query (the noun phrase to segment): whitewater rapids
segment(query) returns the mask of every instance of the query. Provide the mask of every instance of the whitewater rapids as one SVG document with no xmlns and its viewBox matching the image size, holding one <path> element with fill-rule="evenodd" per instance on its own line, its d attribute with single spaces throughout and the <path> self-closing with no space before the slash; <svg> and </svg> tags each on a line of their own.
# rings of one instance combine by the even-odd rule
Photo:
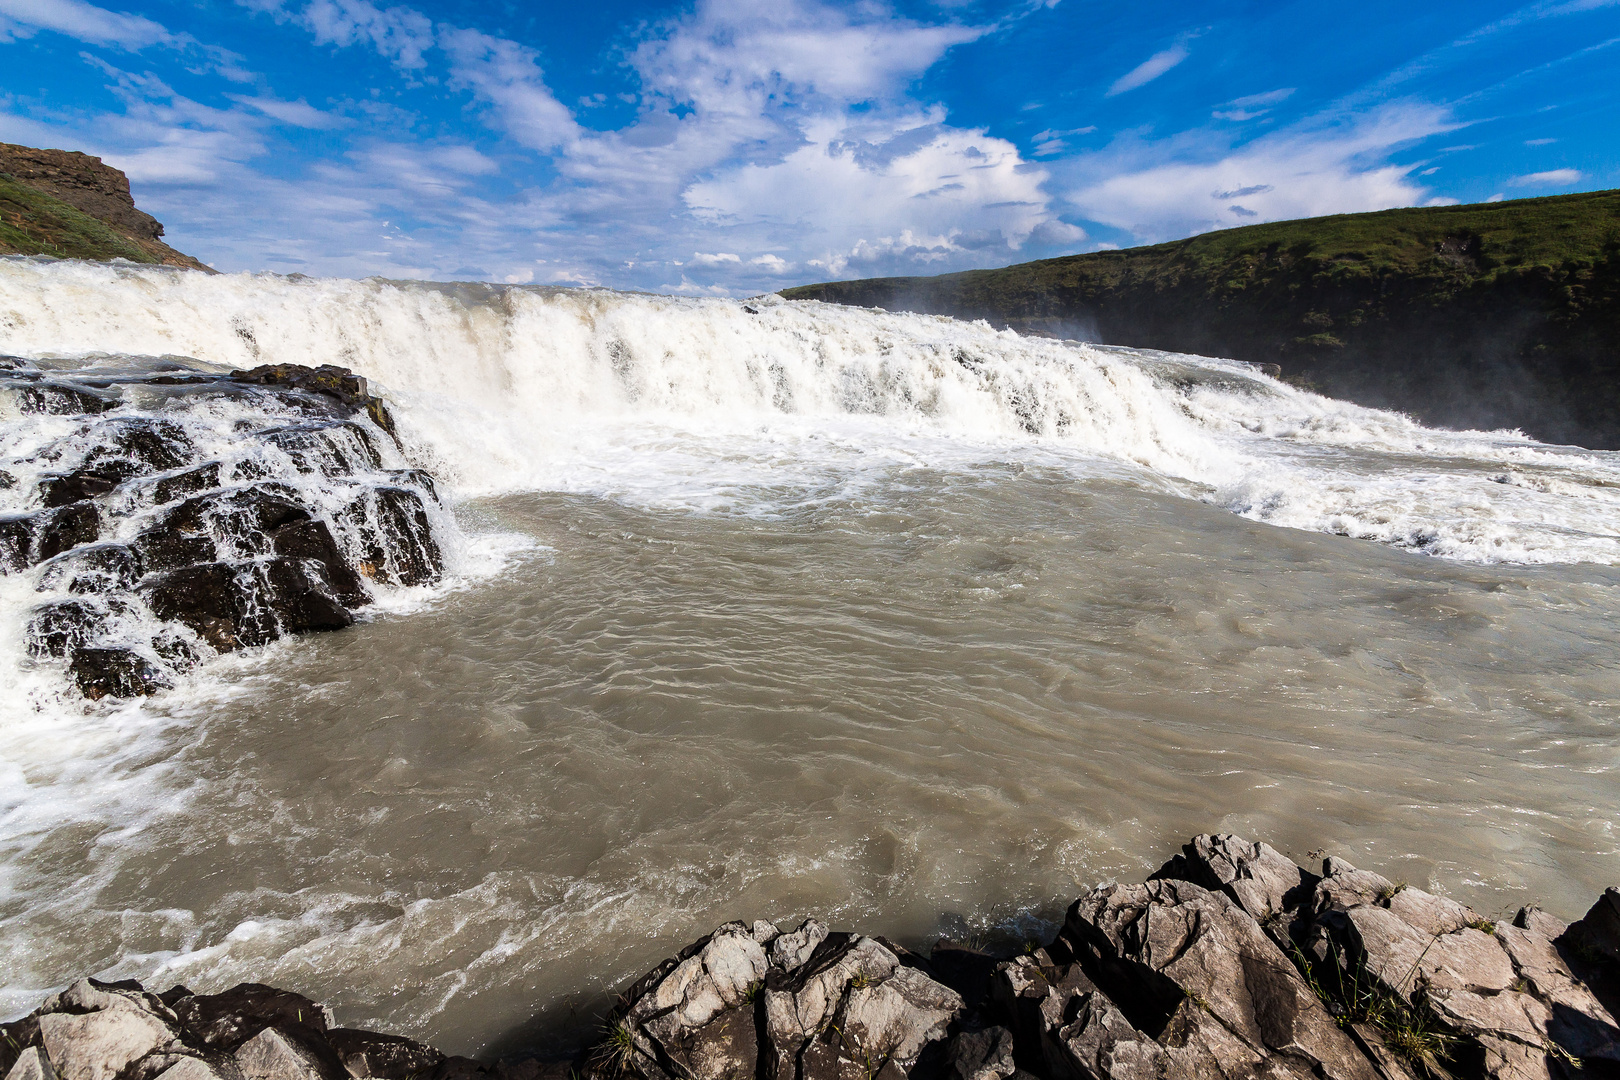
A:
<svg viewBox="0 0 1620 1080">
<path fill-rule="evenodd" d="M 86 970 L 208 990 L 252 977 L 333 1001 L 343 1023 L 398 1030 L 462 1052 L 571 1037 L 617 982 L 727 918 L 826 915 L 923 944 L 938 932 L 1034 936 L 1083 885 L 1153 869 L 1141 861 L 1200 831 L 1229 828 L 1305 855 L 1310 845 L 1496 913 L 1533 899 L 1570 918 L 1613 879 L 1620 814 L 1620 668 L 1611 645 L 1620 592 L 1620 455 L 1544 445 L 1513 432 L 1448 432 L 1298 390 L 1234 362 L 1038 339 L 945 319 L 758 298 L 745 303 L 581 290 L 231 275 L 0 258 L 0 351 L 71 371 L 103 354 L 183 357 L 206 365 L 343 364 L 391 403 L 411 465 L 432 470 L 455 514 L 455 574 L 443 588 L 387 598 L 367 624 L 211 662 L 178 689 L 137 704 L 84 706 L 24 658 L 18 631 L 33 586 L 0 580 L 0 977 L 13 1012 Z"/>
</svg>

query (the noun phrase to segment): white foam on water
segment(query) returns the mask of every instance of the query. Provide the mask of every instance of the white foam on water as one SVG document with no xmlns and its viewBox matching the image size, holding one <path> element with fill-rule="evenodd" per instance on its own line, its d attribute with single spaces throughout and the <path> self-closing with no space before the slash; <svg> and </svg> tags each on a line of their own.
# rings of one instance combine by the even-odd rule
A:
<svg viewBox="0 0 1620 1080">
<path fill-rule="evenodd" d="M 1024 338 L 977 323 L 767 298 L 743 303 L 582 290 L 226 275 L 13 258 L 0 261 L 0 349 L 26 356 L 68 358 L 109 351 L 182 355 L 230 367 L 272 362 L 343 364 L 367 376 L 395 405 L 408 442 L 460 499 L 525 489 L 587 491 L 643 503 L 730 510 L 767 508 L 908 465 L 950 469 L 1029 455 L 1082 470 L 1130 468 L 1138 478 L 1272 524 L 1347 534 L 1471 562 L 1620 562 L 1620 455 L 1543 446 L 1514 432 L 1449 432 L 1295 389 L 1233 362 Z"/>
<path fill-rule="evenodd" d="M 1541 445 L 1515 432 L 1449 432 L 1295 389 L 1234 362 L 1025 338 L 978 323 L 762 298 L 746 303 L 572 290 L 189 273 L 155 268 L 0 258 L 0 351 L 77 368 L 101 354 L 175 355 L 231 369 L 265 363 L 340 364 L 365 375 L 394 408 L 413 465 L 432 470 L 452 504 L 524 489 L 589 493 L 645 506 L 752 515 L 879 490 L 909 469 L 969 469 L 988 462 L 1029 462 L 1153 487 L 1279 526 L 1339 533 L 1469 562 L 1620 563 L 1620 455 Z M 295 914 L 247 920 L 221 941 L 201 942 L 185 928 L 189 913 L 99 911 L 97 898 L 125 862 L 90 859 L 83 880 L 43 882 L 34 875 L 63 822 L 83 822 L 96 843 L 138 851 L 151 827 L 184 810 L 192 781 L 171 763 L 206 732 L 210 705 L 245 693 L 299 642 L 286 640 L 211 663 L 159 701 L 111 705 L 79 702 L 49 671 L 0 662 L 0 914 L 60 910 L 64 923 L 141 918 L 166 922 L 160 952 L 127 952 L 110 973 L 154 971 L 179 978 L 257 967 L 268 981 L 310 962 L 370 972 L 402 936 L 438 940 L 416 923 L 448 920 L 443 939 L 475 957 L 500 954 L 509 882 L 496 877 L 460 899 L 413 903 L 381 923 L 354 918 L 331 896 Z M 491 578 L 537 548 L 530 538 L 471 529 L 450 552 L 454 574 L 435 588 L 382 592 L 370 617 L 394 617 Z M 57 974 L 52 955 L 0 932 L 0 1013 L 32 1008 Z M 22 656 L 22 611 L 39 600 L 33 572 L 0 577 L 0 656 Z M 66 417 L 7 417 L 6 454 L 17 458 L 74 428 Z M 196 415 L 193 436 L 227 445 L 236 417 L 223 404 L 217 416 Z M 429 1016 L 458 988 L 448 975 L 406 1013 Z M 574 920 L 613 896 L 560 896 L 555 908 Z M 455 937 L 467 906 L 481 912 L 464 942 Z"/>
</svg>

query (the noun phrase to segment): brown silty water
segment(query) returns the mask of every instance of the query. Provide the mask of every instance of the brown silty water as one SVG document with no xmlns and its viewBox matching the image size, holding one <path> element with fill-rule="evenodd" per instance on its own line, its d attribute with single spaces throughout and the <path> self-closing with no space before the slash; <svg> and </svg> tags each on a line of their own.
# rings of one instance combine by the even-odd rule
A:
<svg viewBox="0 0 1620 1080">
<path fill-rule="evenodd" d="M 348 362 L 391 398 L 403 431 L 449 493 L 465 540 L 445 539 L 460 568 L 447 589 L 385 598 L 368 623 L 208 663 L 187 685 L 141 704 L 82 706 L 25 664 L 0 685 L 0 970 L 10 1013 L 84 972 L 213 990 L 252 978 L 328 1001 L 343 1024 L 399 1031 L 462 1053 L 562 1047 L 588 1030 L 623 982 L 728 918 L 823 919 L 922 947 L 942 934 L 1015 942 L 1045 936 L 1076 894 L 1107 879 L 1141 879 L 1198 831 L 1231 831 L 1270 842 L 1306 864 L 1328 853 L 1502 916 L 1530 900 L 1574 918 L 1617 876 L 1620 677 L 1613 642 L 1620 569 L 1614 456 L 1538 446 L 1516 436 L 1426 432 L 1407 421 L 1304 394 L 1221 362 L 1024 341 L 980 327 L 776 302 L 757 305 L 515 292 L 468 300 L 435 288 L 0 266 L 0 312 L 16 311 L 1 347 L 63 357 L 117 335 L 119 348 L 234 365 L 248 359 Z M 20 611 L 33 586 L 6 578 L 0 606 Z"/>
<path fill-rule="evenodd" d="M 1265 838 L 1303 861 L 1315 847 L 1499 914 L 1532 899 L 1571 917 L 1614 877 L 1616 671 L 1608 635 L 1615 571 L 1458 566 L 1343 538 L 1275 529 L 1124 483 L 1006 467 L 895 476 L 877 493 L 767 518 L 640 510 L 594 498 L 513 495 L 466 510 L 472 520 L 532 535 L 551 549 L 520 555 L 496 578 L 418 611 L 300 644 L 238 676 L 237 693 L 198 707 L 161 755 L 188 798 L 135 835 L 100 844 L 78 823 L 21 863 L 34 899 L 5 922 L 10 955 L 42 974 L 99 969 L 212 989 L 249 976 L 329 1000 L 344 1022 L 405 1031 L 460 1050 L 485 1050 L 577 1033 L 619 983 L 727 917 L 824 917 L 924 945 L 941 932 L 1039 936 L 1083 886 L 1147 873 L 1189 835 L 1212 829 Z"/>
</svg>

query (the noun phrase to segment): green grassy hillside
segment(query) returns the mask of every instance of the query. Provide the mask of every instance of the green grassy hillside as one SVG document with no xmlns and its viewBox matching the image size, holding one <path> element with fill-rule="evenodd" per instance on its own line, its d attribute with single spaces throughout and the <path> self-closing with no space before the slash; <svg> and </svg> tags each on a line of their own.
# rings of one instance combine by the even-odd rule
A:
<svg viewBox="0 0 1620 1080">
<path fill-rule="evenodd" d="M 1547 440 L 1620 448 L 1620 190 L 1489 204 L 1405 209 L 1249 226 L 1162 244 L 926 278 L 894 278 L 830 283 L 783 290 L 788 297 L 988 319 L 1024 331 L 1280 364 L 1287 378 L 1366 404 L 1403 409 L 1431 422 L 1455 426 L 1517 426 Z"/>
<path fill-rule="evenodd" d="M 0 174 L 0 252 L 95 260 L 123 258 L 142 263 L 157 264 L 161 258 L 146 251 L 99 220 L 53 197 L 17 181 L 9 175 Z"/>
</svg>

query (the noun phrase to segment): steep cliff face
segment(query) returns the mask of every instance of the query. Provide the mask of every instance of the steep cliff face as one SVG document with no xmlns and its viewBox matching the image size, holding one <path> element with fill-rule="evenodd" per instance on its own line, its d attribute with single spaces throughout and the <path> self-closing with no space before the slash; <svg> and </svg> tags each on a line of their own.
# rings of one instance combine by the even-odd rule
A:
<svg viewBox="0 0 1620 1080">
<path fill-rule="evenodd" d="M 162 243 L 164 225 L 135 206 L 126 174 L 85 153 L 0 143 L 0 253 L 53 255 L 58 257 L 103 260 L 125 258 L 137 262 L 169 265 L 209 271 L 203 263 Z"/>
<path fill-rule="evenodd" d="M 983 319 L 1023 331 L 1278 364 L 1289 379 L 1368 405 L 1401 409 L 1429 423 L 1458 427 L 1519 427 L 1540 438 L 1600 448 L 1620 448 L 1620 190 L 1495 204 L 1399 210 L 1251 226 L 1150 247 L 1097 253 L 943 276 L 838 282 L 784 290 L 790 297 Z"/>
</svg>

